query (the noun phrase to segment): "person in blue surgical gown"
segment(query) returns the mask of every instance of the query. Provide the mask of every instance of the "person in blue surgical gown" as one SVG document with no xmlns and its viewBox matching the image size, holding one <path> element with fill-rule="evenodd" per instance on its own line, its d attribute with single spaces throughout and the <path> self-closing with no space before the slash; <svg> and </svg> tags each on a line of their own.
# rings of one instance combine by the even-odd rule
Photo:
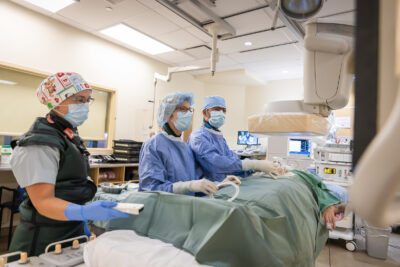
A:
<svg viewBox="0 0 400 267">
<path fill-rule="evenodd" d="M 144 143 L 140 152 L 139 163 L 139 191 L 164 191 L 173 193 L 193 195 L 196 193 L 215 194 L 217 190 L 216 184 L 204 178 L 200 179 L 202 172 L 195 161 L 193 153 L 188 145 L 181 138 L 181 134 L 191 126 L 192 120 L 193 93 L 188 93 L 176 92 L 166 96 L 162 101 L 158 111 L 158 124 L 162 131 Z"/>
<path fill-rule="evenodd" d="M 195 155 L 196 159 L 200 165 L 206 177 L 213 181 L 223 181 L 225 178 L 239 185 L 240 181 L 229 175 L 235 175 L 243 177 L 249 175 L 251 170 L 262 171 L 269 173 L 273 172 L 279 175 L 287 170 L 282 169 L 274 163 L 266 160 L 240 160 L 236 154 L 229 148 L 225 139 L 222 134 L 220 127 L 224 126 L 226 115 L 226 104 L 224 99 L 220 96 L 209 96 L 205 98 L 203 108 L 203 126 L 192 132 L 189 138 L 188 143 Z"/>
</svg>

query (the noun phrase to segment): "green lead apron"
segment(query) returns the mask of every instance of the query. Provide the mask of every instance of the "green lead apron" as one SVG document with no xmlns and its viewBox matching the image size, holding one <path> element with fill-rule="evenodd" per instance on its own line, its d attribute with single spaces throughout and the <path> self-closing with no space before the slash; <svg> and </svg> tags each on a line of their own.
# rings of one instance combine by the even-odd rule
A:
<svg viewBox="0 0 400 267">
<path fill-rule="evenodd" d="M 72 139 L 67 138 L 63 131 L 65 128 L 72 128 L 67 121 L 50 113 L 51 117 L 55 123 L 49 123 L 46 118 L 38 118 L 28 132 L 19 138 L 16 143 L 17 146 L 44 145 L 57 148 L 60 152 L 60 157 L 59 168 L 55 184 L 55 196 L 66 201 L 82 205 L 91 200 L 94 196 L 96 192 L 96 186 L 87 177 L 89 173 L 88 153 L 84 146 L 82 141 L 77 135 Z M 15 231 L 9 250 L 10 252 L 19 251 L 23 251 L 27 252 L 29 256 L 37 256 L 44 252 L 46 246 L 53 242 L 66 239 L 84 234 L 82 221 L 59 221 L 48 218 L 38 213 L 27 195 L 20 206 L 21 220 Z"/>
</svg>

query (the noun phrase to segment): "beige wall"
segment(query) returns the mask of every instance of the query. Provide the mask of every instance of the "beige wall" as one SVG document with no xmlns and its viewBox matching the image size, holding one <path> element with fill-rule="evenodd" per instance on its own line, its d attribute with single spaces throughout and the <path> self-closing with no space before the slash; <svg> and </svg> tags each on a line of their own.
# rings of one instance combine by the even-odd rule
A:
<svg viewBox="0 0 400 267">
<path fill-rule="evenodd" d="M 291 79 L 289 80 L 284 80 L 270 81 L 264 86 L 251 87 L 247 87 L 246 96 L 246 118 L 251 115 L 262 113 L 264 104 L 274 101 L 287 100 L 296 100 L 304 98 L 303 87 L 303 79 Z"/>
<path fill-rule="evenodd" d="M 225 137 L 230 148 L 233 149 L 237 147 L 237 132 L 240 130 L 247 130 L 247 118 L 244 111 L 246 110 L 245 102 L 246 94 L 246 87 L 243 85 L 232 85 L 209 83 L 204 83 L 204 96 L 218 95 L 224 97 L 226 101 L 227 108 L 226 121 L 225 125 L 221 129 Z M 195 129 L 201 125 L 195 124 Z M 203 104 L 203 101 L 200 102 Z"/>
<path fill-rule="evenodd" d="M 11 63 L 51 73 L 62 71 L 74 71 L 80 73 L 89 82 L 117 89 L 116 138 L 129 138 L 139 140 L 143 139 L 142 125 L 150 125 L 151 121 L 152 105 L 147 101 L 153 98 L 153 72 L 159 72 L 163 74 L 167 72 L 167 65 L 129 50 L 87 33 L 7 1 L 0 1 L 0 34 L 2 40 L 0 44 L 0 61 Z M 170 92 L 180 90 L 194 92 L 200 100 L 203 95 L 203 84 L 187 74 L 177 74 L 169 84 L 158 82 L 157 99 Z M 195 116 L 195 123 L 201 117 Z"/>
</svg>

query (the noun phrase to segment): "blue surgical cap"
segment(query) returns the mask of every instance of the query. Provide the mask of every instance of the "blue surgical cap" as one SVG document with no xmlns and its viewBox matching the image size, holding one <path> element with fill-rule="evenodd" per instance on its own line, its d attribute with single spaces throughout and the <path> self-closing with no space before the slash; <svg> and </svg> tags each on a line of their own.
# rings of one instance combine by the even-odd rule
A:
<svg viewBox="0 0 400 267">
<path fill-rule="evenodd" d="M 203 110 L 208 109 L 214 107 L 222 107 L 226 108 L 226 106 L 224 98 L 220 96 L 209 96 L 204 99 L 204 101 Z"/>
<path fill-rule="evenodd" d="M 194 103 L 194 97 L 193 93 L 180 92 L 176 92 L 168 95 L 163 99 L 158 110 L 158 123 L 159 127 L 163 127 L 165 124 L 169 119 L 173 113 L 177 106 L 181 105 L 184 102 L 188 102 L 192 107 Z"/>
</svg>

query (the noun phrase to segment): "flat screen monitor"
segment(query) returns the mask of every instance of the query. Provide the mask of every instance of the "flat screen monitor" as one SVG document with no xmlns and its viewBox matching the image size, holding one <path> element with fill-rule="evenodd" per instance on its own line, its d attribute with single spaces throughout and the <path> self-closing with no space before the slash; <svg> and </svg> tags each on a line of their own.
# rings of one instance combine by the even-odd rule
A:
<svg viewBox="0 0 400 267">
<path fill-rule="evenodd" d="M 289 154 L 299 154 L 310 155 L 310 140 L 306 139 L 289 139 Z"/>
<path fill-rule="evenodd" d="M 248 131 L 238 131 L 238 135 L 237 144 L 240 145 L 258 145 L 258 138 L 255 136 L 248 133 Z"/>
</svg>

